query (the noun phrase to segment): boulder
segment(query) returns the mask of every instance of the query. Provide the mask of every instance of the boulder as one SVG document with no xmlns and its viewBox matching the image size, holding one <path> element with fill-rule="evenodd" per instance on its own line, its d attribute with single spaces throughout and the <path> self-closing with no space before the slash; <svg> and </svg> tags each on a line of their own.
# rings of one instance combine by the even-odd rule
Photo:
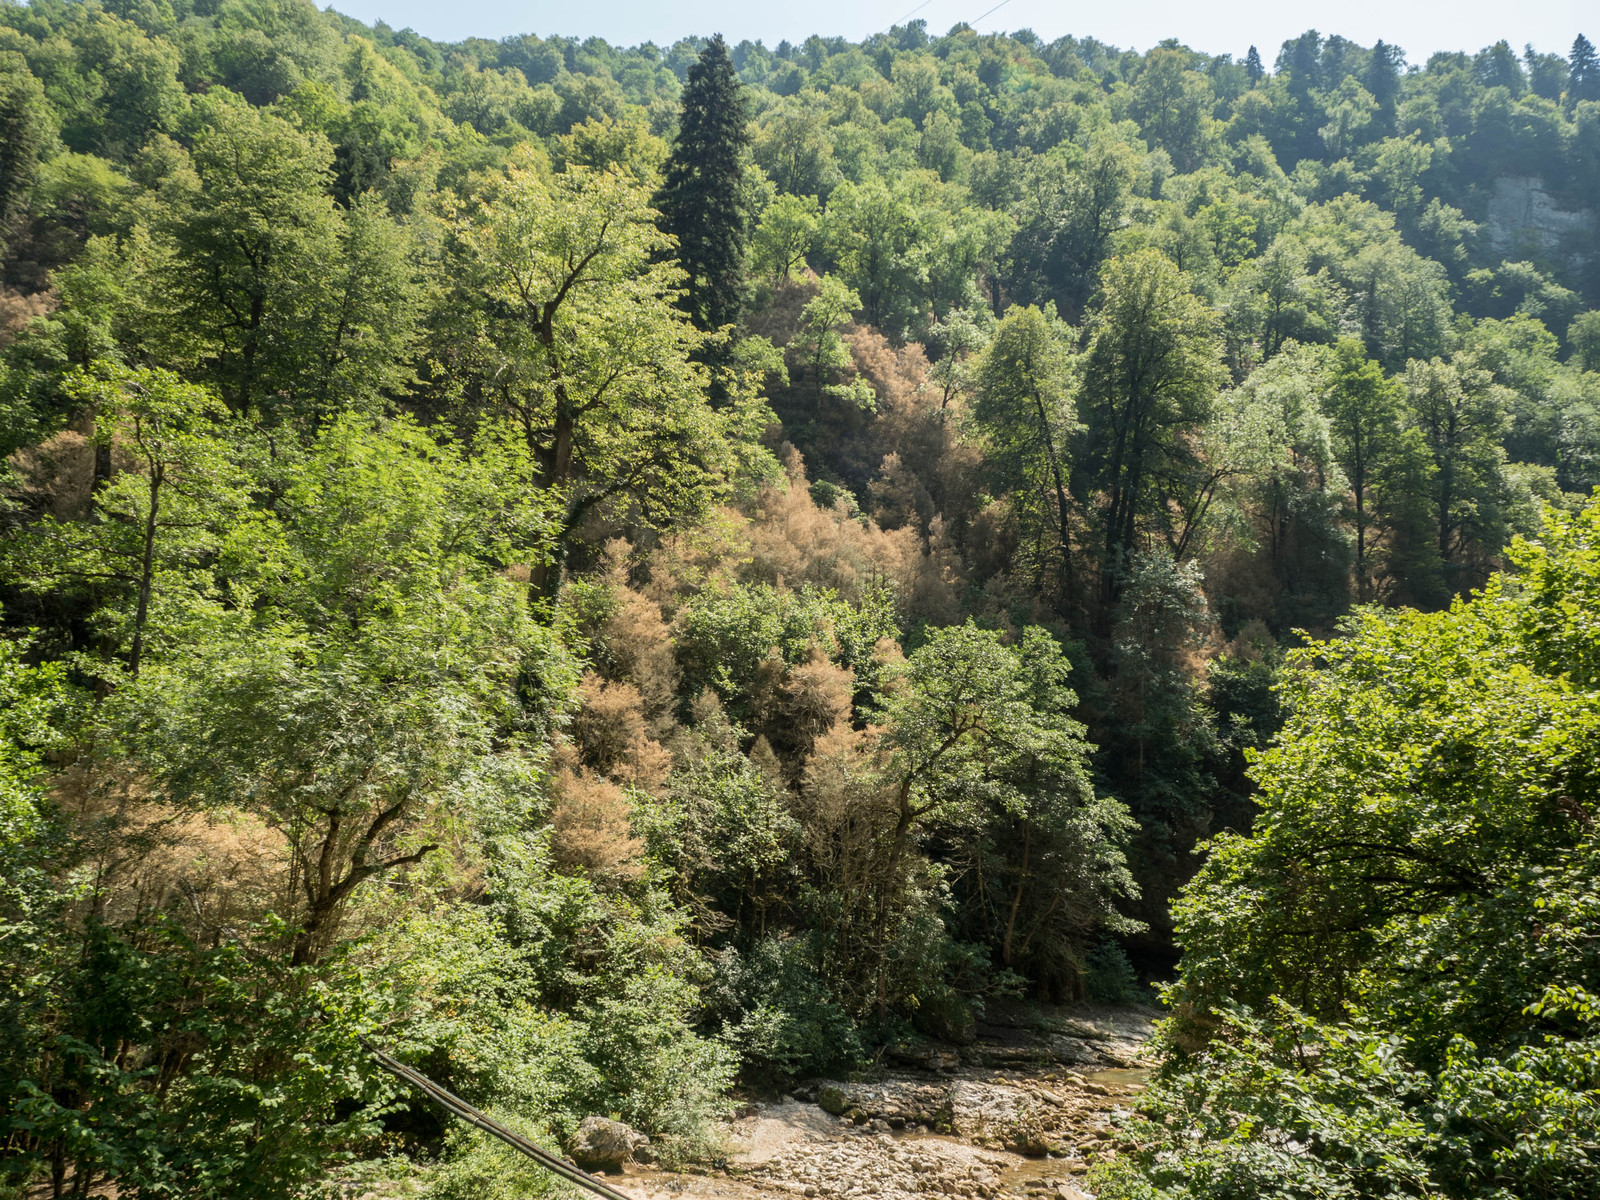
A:
<svg viewBox="0 0 1600 1200">
<path fill-rule="evenodd" d="M 946 1085 L 903 1080 L 893 1080 L 877 1083 L 851 1083 L 823 1082 L 816 1088 L 816 1103 L 826 1112 L 855 1119 L 858 1124 L 877 1118 L 893 1122 L 939 1125 L 948 1122 L 948 1090 Z"/>
<path fill-rule="evenodd" d="M 568 1153 L 579 1167 L 588 1171 L 618 1171 L 640 1151 L 650 1148 L 650 1138 L 621 1122 L 591 1115 L 581 1122 L 568 1147 Z"/>
<path fill-rule="evenodd" d="M 816 1103 L 826 1112 L 835 1116 L 842 1116 L 851 1105 L 850 1100 L 842 1088 L 836 1085 L 826 1084 L 818 1089 Z"/>
<path fill-rule="evenodd" d="M 951 1123 L 956 1135 L 977 1140 L 996 1140 L 1003 1144 L 1015 1142 L 1032 1145 L 1033 1138 L 1026 1136 L 1039 1121 L 1039 1104 L 1023 1092 L 1010 1086 L 999 1086 L 964 1080 L 957 1083 L 950 1089 Z"/>
<path fill-rule="evenodd" d="M 1104 1059 L 1090 1040 L 1080 1037 L 1064 1035 L 1055 1035 L 1050 1038 L 1048 1045 L 1050 1056 L 1058 1063 L 1066 1066 L 1101 1065 Z"/>
</svg>

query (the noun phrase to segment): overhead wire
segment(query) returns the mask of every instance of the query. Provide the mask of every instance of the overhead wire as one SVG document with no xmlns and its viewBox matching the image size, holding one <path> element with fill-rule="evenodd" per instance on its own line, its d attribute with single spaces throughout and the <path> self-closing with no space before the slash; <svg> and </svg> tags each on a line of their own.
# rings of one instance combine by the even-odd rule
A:
<svg viewBox="0 0 1600 1200">
<path fill-rule="evenodd" d="M 892 23 L 891 28 L 899 25 L 926 7 L 934 1 L 932 0 L 921 0 L 923 1 Z"/>
<path fill-rule="evenodd" d="M 984 13 L 970 21 L 966 22 L 969 26 L 975 26 L 977 21 L 980 21 L 991 15 L 1010 2 L 1010 0 L 1000 0 L 1000 2 Z"/>
<path fill-rule="evenodd" d="M 898 26 L 933 2 L 933 0 L 921 0 L 923 1 L 892 23 L 891 28 Z M 963 23 L 971 27 L 1008 4 L 1011 0 L 1000 0 L 1000 2 L 976 18 Z"/>
<path fill-rule="evenodd" d="M 368 1043 L 363 1039 L 361 1043 L 380 1068 L 416 1088 L 462 1120 L 493 1136 L 532 1159 L 548 1171 L 607 1200 L 631 1200 L 635 1199 L 565 1161 L 550 1154 L 530 1141 L 499 1123 L 425 1076 Z"/>
</svg>

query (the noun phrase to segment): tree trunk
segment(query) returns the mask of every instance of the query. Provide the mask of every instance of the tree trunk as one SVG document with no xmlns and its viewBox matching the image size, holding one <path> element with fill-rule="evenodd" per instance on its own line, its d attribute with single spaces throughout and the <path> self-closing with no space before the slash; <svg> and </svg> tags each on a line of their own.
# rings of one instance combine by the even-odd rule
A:
<svg viewBox="0 0 1600 1200">
<path fill-rule="evenodd" d="M 1005 966 L 1009 967 L 1013 965 L 1013 938 L 1018 914 L 1025 885 L 1028 878 L 1031 848 L 1031 821 L 1024 818 L 1024 844 L 1021 864 L 1002 943 L 1002 960 Z"/>
<path fill-rule="evenodd" d="M 1063 558 L 1064 584 L 1069 585 L 1072 578 L 1072 560 L 1070 542 L 1068 501 L 1063 476 L 1045 408 L 1042 394 L 1036 392 L 1034 397 L 1052 476 L 1057 499 L 1060 542 Z"/>
<path fill-rule="evenodd" d="M 875 937 L 876 974 L 875 987 L 875 998 L 880 1024 L 887 1020 L 886 947 L 888 913 L 892 890 L 896 883 L 899 865 L 914 817 L 910 802 L 910 778 L 900 788 L 899 812 L 877 907 Z"/>
<path fill-rule="evenodd" d="M 130 678 L 137 679 L 142 657 L 144 637 L 153 582 L 153 561 L 158 522 L 159 506 L 164 477 L 165 464 L 152 462 L 150 468 L 149 491 L 149 506 L 144 528 L 139 589 L 129 663 Z"/>
<path fill-rule="evenodd" d="M 376 863 L 367 864 L 366 857 L 385 829 L 404 814 L 407 802 L 403 799 L 375 815 L 352 851 L 349 868 L 341 876 L 338 869 L 339 836 L 345 819 L 338 810 L 325 811 L 328 822 L 314 870 L 306 872 L 304 883 L 307 903 L 307 915 L 293 943 L 291 966 L 312 965 L 337 933 L 342 907 L 354 889 L 367 879 L 397 867 L 415 863 L 437 848 L 437 844 L 428 844 L 411 853 Z"/>
</svg>

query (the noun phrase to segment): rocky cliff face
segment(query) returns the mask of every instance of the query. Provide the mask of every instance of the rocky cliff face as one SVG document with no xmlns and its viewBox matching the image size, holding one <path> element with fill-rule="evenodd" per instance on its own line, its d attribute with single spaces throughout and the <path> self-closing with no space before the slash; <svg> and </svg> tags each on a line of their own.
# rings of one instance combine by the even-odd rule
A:
<svg viewBox="0 0 1600 1200">
<path fill-rule="evenodd" d="M 1585 259 L 1594 257 L 1592 251 L 1600 225 L 1600 215 L 1591 206 L 1575 211 L 1560 207 L 1545 187 L 1544 180 L 1535 176 L 1502 176 L 1494 181 L 1484 232 L 1490 249 L 1501 256 L 1512 259 L 1531 257 L 1562 260 L 1573 271 L 1584 270 Z"/>
</svg>

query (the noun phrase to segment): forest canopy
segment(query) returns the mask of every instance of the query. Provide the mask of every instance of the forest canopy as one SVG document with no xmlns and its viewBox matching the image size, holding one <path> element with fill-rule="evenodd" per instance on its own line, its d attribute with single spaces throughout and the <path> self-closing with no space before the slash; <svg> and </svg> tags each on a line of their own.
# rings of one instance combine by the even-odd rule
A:
<svg viewBox="0 0 1600 1200">
<path fill-rule="evenodd" d="M 534 35 L 444 43 L 293 0 L 0 0 L 0 1195 L 312 1197 L 403 1159 L 438 1200 L 545 1193 L 547 1182 L 414 1106 L 364 1056 L 374 1041 L 538 1141 L 561 1148 L 596 1113 L 644 1131 L 665 1164 L 712 1160 L 733 1090 L 864 1069 L 919 1038 L 965 1043 L 988 1006 L 1022 1000 L 1165 1003 L 1162 1076 L 1096 1186 L 1108 1197 L 1560 1196 L 1593 1189 L 1600 1112 L 1594 846 L 1600 431 L 1600 56 L 1585 36 L 1561 54 L 1503 43 L 1419 61 L 1317 32 L 1240 55 L 904 24 L 860 42 L 637 45 Z"/>
</svg>

